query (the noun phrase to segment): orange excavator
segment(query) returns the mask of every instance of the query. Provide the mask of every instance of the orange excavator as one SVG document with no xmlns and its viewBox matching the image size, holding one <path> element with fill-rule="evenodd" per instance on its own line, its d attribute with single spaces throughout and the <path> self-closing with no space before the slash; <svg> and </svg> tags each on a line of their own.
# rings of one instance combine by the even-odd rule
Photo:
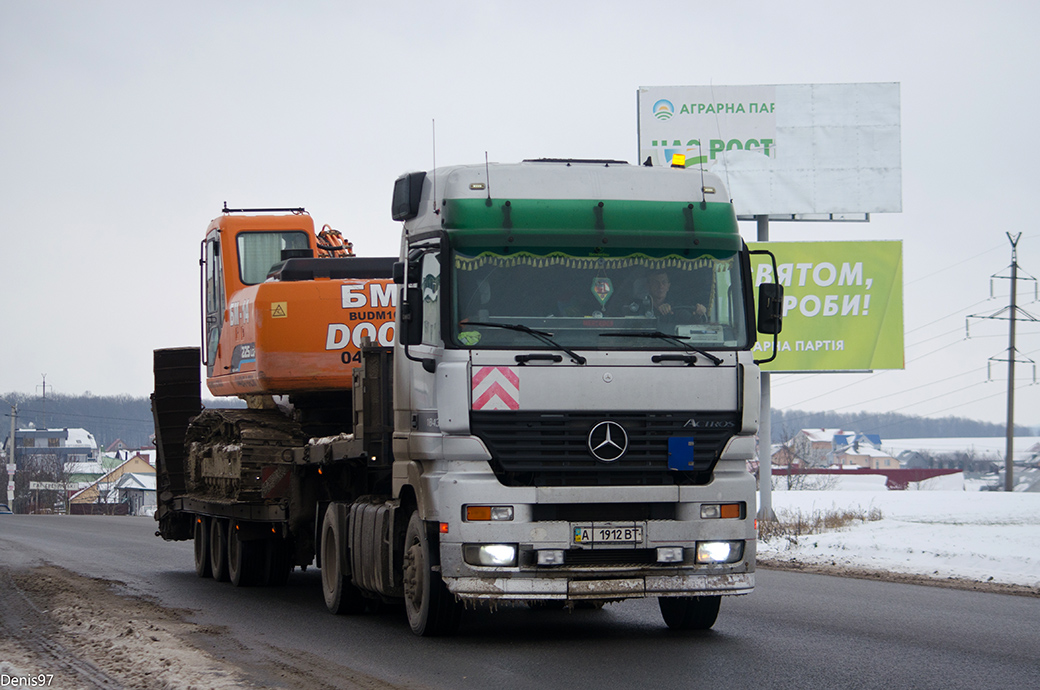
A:
<svg viewBox="0 0 1040 690">
<path fill-rule="evenodd" d="M 356 258 L 350 242 L 328 225 L 316 234 L 311 216 L 302 208 L 229 209 L 225 204 L 222 214 L 210 223 L 201 246 L 202 348 L 175 348 L 155 351 L 155 392 L 153 396 L 159 475 L 158 534 L 167 539 L 195 539 L 198 574 L 242 584 L 279 584 L 295 566 L 313 561 L 315 511 L 333 495 L 314 497 L 311 486 L 337 486 L 321 480 L 317 465 L 302 466 L 296 461 L 311 438 L 337 435 L 355 428 L 354 377 L 365 349 L 390 362 L 398 290 L 391 279 L 396 258 Z M 380 457 L 389 464 L 389 423 L 368 424 L 369 438 L 336 445 L 337 458 Z M 200 390 L 200 362 L 205 368 L 206 383 L 211 395 L 239 397 L 249 409 L 202 408 Z M 384 481 L 383 473 L 375 472 L 373 481 Z"/>
<path fill-rule="evenodd" d="M 271 405 L 263 397 L 283 395 L 302 398 L 320 392 L 349 390 L 363 340 L 388 347 L 393 343 L 397 291 L 390 280 L 394 258 L 355 258 L 351 243 L 327 224 L 316 236 L 312 217 L 303 209 L 225 209 L 222 215 L 210 222 L 202 246 L 202 266 L 205 360 L 208 388 L 214 396 L 241 396 L 258 408 Z"/>
</svg>

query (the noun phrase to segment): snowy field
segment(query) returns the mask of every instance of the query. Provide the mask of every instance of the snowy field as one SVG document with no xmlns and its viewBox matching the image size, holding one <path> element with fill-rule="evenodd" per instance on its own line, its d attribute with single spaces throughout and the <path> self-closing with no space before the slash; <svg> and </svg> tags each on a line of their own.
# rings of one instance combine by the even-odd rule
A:
<svg viewBox="0 0 1040 690">
<path fill-rule="evenodd" d="M 979 492 L 966 485 L 960 475 L 932 480 L 932 490 L 886 491 L 883 477 L 848 478 L 856 480 L 825 491 L 773 491 L 772 506 L 779 519 L 798 510 L 805 516 L 817 511 L 851 508 L 866 512 L 875 507 L 881 510 L 882 520 L 855 523 L 842 530 L 797 537 L 796 542 L 784 537 L 758 543 L 759 559 L 814 565 L 859 568 L 944 579 L 951 578 L 1025 586 L 1040 590 L 1040 493 Z"/>
</svg>

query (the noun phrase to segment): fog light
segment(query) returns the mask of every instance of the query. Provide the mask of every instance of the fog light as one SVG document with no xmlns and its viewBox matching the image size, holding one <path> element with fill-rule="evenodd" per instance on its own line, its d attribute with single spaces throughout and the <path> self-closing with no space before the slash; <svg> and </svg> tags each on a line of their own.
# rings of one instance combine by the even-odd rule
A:
<svg viewBox="0 0 1040 690">
<path fill-rule="evenodd" d="M 716 542 L 698 542 L 696 548 L 696 563 L 703 564 L 733 563 L 741 560 L 743 553 L 743 541 L 718 541 Z"/>
<path fill-rule="evenodd" d="M 513 544 L 464 544 L 463 553 L 465 562 L 471 565 L 490 566 L 515 566 L 517 562 L 517 546 Z"/>
<path fill-rule="evenodd" d="M 564 550 L 550 550 L 537 550 L 537 565 L 562 565 L 564 562 Z"/>
<path fill-rule="evenodd" d="M 657 547 L 657 562 L 666 563 L 683 562 L 683 547 Z"/>
</svg>

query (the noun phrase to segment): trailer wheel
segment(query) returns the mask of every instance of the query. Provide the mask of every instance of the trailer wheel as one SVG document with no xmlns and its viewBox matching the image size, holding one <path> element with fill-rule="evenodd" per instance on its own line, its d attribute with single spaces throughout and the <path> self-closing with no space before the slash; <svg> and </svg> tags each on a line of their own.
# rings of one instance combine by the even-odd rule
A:
<svg viewBox="0 0 1040 690">
<path fill-rule="evenodd" d="M 658 601 L 663 619 L 669 628 L 679 630 L 709 630 L 716 621 L 720 607 L 721 596 L 694 596 L 692 597 L 660 597 Z"/>
<path fill-rule="evenodd" d="M 365 608 L 365 599 L 358 588 L 354 585 L 349 576 L 344 575 L 341 561 L 346 545 L 337 505 L 329 505 L 324 517 L 321 532 L 321 575 L 323 592 L 326 605 L 330 612 L 337 615 L 362 613 Z"/>
<path fill-rule="evenodd" d="M 439 573 L 432 570 L 431 540 L 425 523 L 415 510 L 409 521 L 404 541 L 403 574 L 405 608 L 410 627 L 415 634 L 422 636 L 434 636 L 451 634 L 457 629 L 461 619 L 462 606 L 446 588 Z"/>
<path fill-rule="evenodd" d="M 256 541 L 241 539 L 238 528 L 238 523 L 234 522 L 229 525 L 227 536 L 228 545 L 227 554 L 227 563 L 228 577 L 234 586 L 238 587 L 255 585 L 259 580 L 259 567 L 264 564 L 258 556 L 260 543 Z"/>
<path fill-rule="evenodd" d="M 227 564 L 227 543 L 228 525 L 227 520 L 219 518 L 210 518 L 209 543 L 209 557 L 213 579 L 224 583 L 229 580 L 229 576 Z"/>
<path fill-rule="evenodd" d="M 194 559 L 196 574 L 201 578 L 207 578 L 212 576 L 212 571 L 209 553 L 209 522 L 207 518 L 203 516 L 196 516 L 194 527 Z"/>
</svg>

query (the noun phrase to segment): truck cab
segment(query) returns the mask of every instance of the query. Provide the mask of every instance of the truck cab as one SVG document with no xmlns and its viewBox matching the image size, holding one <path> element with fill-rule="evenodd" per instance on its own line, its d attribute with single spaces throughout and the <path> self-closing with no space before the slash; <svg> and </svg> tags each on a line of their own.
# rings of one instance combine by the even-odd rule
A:
<svg viewBox="0 0 1040 690">
<path fill-rule="evenodd" d="M 422 527 L 409 561 L 409 541 L 405 541 L 404 566 L 428 575 L 425 597 L 405 594 L 413 629 L 434 611 L 458 599 L 577 602 L 659 597 L 665 619 L 682 627 L 711 627 L 722 595 L 750 593 L 755 583 L 755 482 L 745 465 L 755 454 L 759 415 L 759 370 L 750 352 L 757 333 L 749 258 L 721 179 L 701 171 L 635 167 L 613 161 L 526 161 L 520 164 L 463 166 L 401 176 L 395 186 L 393 217 L 404 222 L 394 382 L 393 491 L 406 513 L 410 505 Z"/>
</svg>

